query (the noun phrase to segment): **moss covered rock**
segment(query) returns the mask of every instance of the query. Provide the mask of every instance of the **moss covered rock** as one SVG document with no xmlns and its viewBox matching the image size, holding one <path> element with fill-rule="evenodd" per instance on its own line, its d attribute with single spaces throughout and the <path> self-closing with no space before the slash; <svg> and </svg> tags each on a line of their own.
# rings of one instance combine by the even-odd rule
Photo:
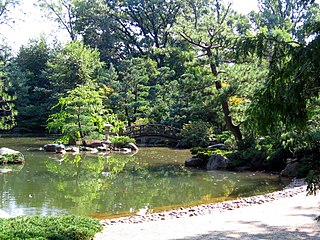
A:
<svg viewBox="0 0 320 240">
<path fill-rule="evenodd" d="M 7 148 L 3 147 L 5 148 L 0 148 L 0 164 L 7 164 L 5 163 L 12 164 L 19 164 L 24 163 L 24 157 L 22 153 L 18 151 L 17 151 Z"/>
</svg>

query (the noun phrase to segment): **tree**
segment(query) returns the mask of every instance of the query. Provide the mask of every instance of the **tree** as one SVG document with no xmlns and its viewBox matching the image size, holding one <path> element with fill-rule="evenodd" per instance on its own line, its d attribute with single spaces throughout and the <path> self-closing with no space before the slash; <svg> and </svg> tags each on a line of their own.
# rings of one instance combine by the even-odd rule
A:
<svg viewBox="0 0 320 240">
<path fill-rule="evenodd" d="M 170 30 L 175 23 L 180 6 L 180 1 L 168 0 L 170 1 L 158 0 L 147 1 L 143 0 L 107 1 L 101 0 L 84 1 L 74 1 L 75 19 L 75 28 L 79 34 L 83 37 L 85 43 L 94 47 L 98 47 L 102 54 L 104 60 L 108 59 L 113 62 L 126 59 L 129 57 L 148 57 L 157 62 L 159 68 L 165 66 L 166 49 L 173 41 Z"/>
<path fill-rule="evenodd" d="M 256 100 L 250 109 L 251 122 L 262 134 L 305 129 L 308 118 L 308 110 L 311 100 L 318 97 L 319 91 L 319 26 L 319 11 L 312 11 L 313 21 L 310 18 L 311 12 L 304 14 L 311 6 L 314 9 L 319 9 L 317 4 L 310 5 L 314 1 L 303 1 L 302 7 L 298 4 L 292 4 L 296 1 L 286 1 L 287 8 L 294 12 L 294 16 L 302 16 L 298 18 L 299 22 L 294 18 L 286 18 L 286 25 L 281 22 L 270 30 L 263 28 L 249 40 L 250 44 L 260 57 L 267 59 L 269 67 L 268 77 L 265 79 L 264 88 L 259 90 L 255 96 Z M 300 25 L 299 34 L 286 26 Z M 281 11 L 279 10 L 273 14 L 281 15 Z M 291 9 L 292 6 L 298 6 L 294 9 Z M 293 24 L 289 21 L 293 19 Z M 303 32 L 303 39 L 301 37 Z"/>
<path fill-rule="evenodd" d="M 300 42 L 304 42 L 306 40 L 302 22 L 312 22 L 318 9 L 318 7 L 314 0 L 292 1 L 294 0 L 258 0 L 259 12 L 257 13 L 251 13 L 251 19 L 255 23 L 257 28 L 266 27 L 269 32 L 275 31 L 277 29 L 282 29 L 291 35 L 291 37 L 295 39 Z"/>
<path fill-rule="evenodd" d="M 15 122 L 15 118 L 16 112 L 14 109 L 14 97 L 8 94 L 8 87 L 9 87 L 11 83 L 7 73 L 6 65 L 1 59 L 0 61 L 0 129 L 3 130 L 7 130 L 12 128 L 16 124 Z"/>
<path fill-rule="evenodd" d="M 79 0 L 74 2 L 74 9 L 76 18 L 74 24 L 74 28 L 78 35 L 80 35 L 86 45 L 95 48 L 99 49 L 100 55 L 101 60 L 107 63 L 117 64 L 120 60 L 124 58 L 123 53 L 124 50 L 120 44 L 120 38 L 119 34 L 115 31 L 114 27 L 114 23 L 111 16 L 108 6 L 104 4 L 102 0 L 93 0 L 89 1 L 83 0 Z"/>
<path fill-rule="evenodd" d="M 110 82 L 110 87 L 114 89 L 114 93 L 111 97 L 112 105 L 119 114 L 123 109 L 123 113 L 127 122 L 129 126 L 133 123 L 139 118 L 147 116 L 148 111 L 149 109 L 148 105 L 149 105 L 148 97 L 149 93 L 149 81 L 151 76 L 155 71 L 155 65 L 153 61 L 149 60 L 145 60 L 141 58 L 134 58 L 122 62 L 121 70 L 119 74 L 119 78 L 118 81 Z"/>
<path fill-rule="evenodd" d="M 148 99 L 150 106 L 150 110 L 148 114 L 148 121 L 155 124 L 164 123 L 171 124 L 169 123 L 170 115 L 170 110 L 172 110 L 172 101 L 175 101 L 172 99 L 173 91 L 175 94 L 178 90 L 176 85 L 177 81 L 174 78 L 175 72 L 168 67 L 164 67 L 157 69 L 152 79 L 150 79 L 150 86 Z M 182 97 L 181 95 L 179 99 Z"/>
<path fill-rule="evenodd" d="M 165 55 L 160 51 L 166 48 L 172 39 L 170 31 L 176 21 L 179 10 L 181 6 L 180 1 L 171 0 L 167 1 L 161 0 L 154 0 L 150 1 L 140 0 L 126 0 L 121 2 L 117 1 L 109 1 L 110 11 L 115 22 L 123 43 L 126 48 L 130 49 L 133 53 L 136 51 L 143 56 L 146 55 L 157 62 L 158 67 L 163 67 Z"/>
<path fill-rule="evenodd" d="M 75 14 L 74 11 L 74 1 L 72 0 L 60 0 L 56 1 L 48 0 L 38 0 L 38 4 L 45 12 L 49 13 L 49 17 L 51 16 L 53 20 L 57 22 L 60 26 L 61 28 L 66 30 L 68 33 L 72 41 L 76 40 L 76 32 L 74 29 Z M 48 15 L 45 16 L 48 17 Z"/>
<path fill-rule="evenodd" d="M 58 50 L 53 53 L 53 57 L 48 62 L 48 68 L 45 74 L 48 78 L 50 80 L 50 84 L 53 90 L 54 94 L 52 95 L 53 101 L 57 101 L 58 98 L 65 96 L 66 92 L 73 89 L 79 85 L 84 85 L 88 83 L 93 82 L 99 83 L 99 82 L 104 80 L 105 74 L 104 68 L 104 63 L 100 61 L 99 53 L 95 48 L 94 50 L 89 47 L 85 46 L 82 42 L 75 41 L 68 44 L 63 48 Z"/>
<path fill-rule="evenodd" d="M 179 128 L 191 121 L 196 121 L 201 120 L 213 124 L 217 123 L 217 109 L 214 100 L 214 96 L 213 89 L 211 85 L 211 80 L 212 78 L 207 68 L 203 68 L 202 64 L 195 61 L 189 61 L 191 62 L 186 62 L 185 71 L 182 75 L 176 75 L 174 71 L 167 67 L 159 68 L 155 77 L 154 76 L 155 85 L 151 87 L 150 96 L 150 105 L 151 109 L 149 115 L 150 122 L 161 123 L 172 125 Z"/>
<path fill-rule="evenodd" d="M 224 63 L 225 64 L 235 63 L 235 53 L 233 48 L 236 44 L 237 34 L 244 32 L 251 26 L 245 21 L 236 21 L 242 18 L 234 18 L 238 15 L 231 9 L 231 5 L 224 5 L 221 0 L 200 1 L 185 2 L 185 4 L 182 8 L 181 17 L 177 22 L 179 23 L 175 31 L 180 37 L 194 48 L 196 52 L 201 52 L 201 56 L 206 58 L 206 63 L 209 64 L 215 87 L 218 92 L 222 92 L 223 86 L 221 81 L 218 77 L 222 71 Z M 235 125 L 232 118 L 227 96 L 222 94 L 219 98 L 226 126 L 232 133 L 238 143 L 238 146 L 241 146 L 243 140 L 243 136 L 239 125 Z"/>
<path fill-rule="evenodd" d="M 35 131 L 36 130 L 44 130 L 45 124 L 49 114 L 49 108 L 53 105 L 50 98 L 52 91 L 48 78 L 44 73 L 47 68 L 47 63 L 51 56 L 52 51 L 43 37 L 38 40 L 34 39 L 29 41 L 27 45 L 21 47 L 14 61 L 11 65 L 13 69 L 11 74 L 15 76 L 12 81 L 13 84 L 12 89 L 17 95 L 16 106 L 19 113 L 17 117 L 18 127 L 22 129 Z"/>
<path fill-rule="evenodd" d="M 249 110 L 251 117 L 250 125 L 260 133 L 266 135 L 281 136 L 282 144 L 289 149 L 293 157 L 301 161 L 300 173 L 307 175 L 308 188 L 310 192 L 314 193 L 320 188 L 319 143 L 319 127 L 317 119 L 314 114 L 319 110 L 320 70 L 320 43 L 319 32 L 320 28 L 319 13 L 319 5 L 312 1 L 294 1 L 290 0 L 284 1 L 266 0 L 260 2 L 260 7 L 263 11 L 259 15 L 258 21 L 262 23 L 256 34 L 247 41 L 244 41 L 247 46 L 251 46 L 255 53 L 268 61 L 268 75 L 264 82 L 264 88 L 258 89 L 254 103 Z"/>
<path fill-rule="evenodd" d="M 112 113 L 103 106 L 102 97 L 96 89 L 97 89 L 96 85 L 88 83 L 88 84 L 78 86 L 72 90 L 68 91 L 66 96 L 60 98 L 58 104 L 53 107 L 58 108 L 59 112 L 53 114 L 49 117 L 47 127 L 49 131 L 60 132 L 63 134 L 62 139 L 70 144 L 75 144 L 76 140 L 81 140 L 83 145 L 86 145 L 86 139 L 92 139 L 98 135 L 98 134 L 103 132 L 103 125 L 107 120 L 107 115 Z"/>
<path fill-rule="evenodd" d="M 17 5 L 20 4 L 20 0 L 1 0 L 0 3 L 0 25 L 3 24 L 9 24 L 12 20 L 10 16 L 10 12 L 12 8 L 13 8 Z"/>
</svg>

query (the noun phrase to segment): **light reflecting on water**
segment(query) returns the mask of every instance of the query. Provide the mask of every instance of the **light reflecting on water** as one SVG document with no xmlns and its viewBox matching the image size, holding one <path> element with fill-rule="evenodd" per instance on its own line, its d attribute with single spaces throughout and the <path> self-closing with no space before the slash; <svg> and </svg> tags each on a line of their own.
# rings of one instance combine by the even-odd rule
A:
<svg viewBox="0 0 320 240">
<path fill-rule="evenodd" d="M 110 156 L 85 154 L 76 156 L 67 154 L 63 156 L 51 153 L 46 153 L 38 149 L 53 140 L 45 138 L 0 138 L 0 147 L 8 147 L 22 152 L 26 159 L 26 164 L 17 166 L 4 166 L 10 170 L 0 174 L 1 198 L 1 209 L 14 216 L 21 215 L 52 215 L 67 214 L 88 215 L 101 218 L 131 214 L 135 214 L 144 209 L 159 211 L 181 206 L 189 206 L 204 203 L 214 202 L 255 195 L 280 189 L 282 185 L 278 177 L 257 173 L 240 173 L 187 169 L 183 167 L 183 161 L 191 156 L 188 150 L 176 150 L 165 148 L 143 148 L 135 155 L 114 154 Z"/>
</svg>

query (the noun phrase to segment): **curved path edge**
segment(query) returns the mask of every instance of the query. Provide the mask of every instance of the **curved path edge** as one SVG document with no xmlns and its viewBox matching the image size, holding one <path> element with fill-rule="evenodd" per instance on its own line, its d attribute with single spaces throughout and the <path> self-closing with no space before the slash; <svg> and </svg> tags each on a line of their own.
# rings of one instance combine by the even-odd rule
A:
<svg viewBox="0 0 320 240">
<path fill-rule="evenodd" d="M 194 240 L 225 239 L 291 239 L 320 239 L 320 223 L 315 221 L 315 217 L 320 215 L 319 203 L 320 201 L 320 196 L 307 196 L 306 185 L 296 187 L 291 187 L 284 190 L 262 195 L 214 204 L 209 204 L 188 208 L 183 208 L 166 212 L 152 214 L 148 215 L 106 220 L 101 221 L 104 226 L 104 230 L 96 235 L 94 239 L 97 240 L 107 239 L 111 240 L 126 239 L 156 239 L 160 240 L 177 239 Z"/>
</svg>

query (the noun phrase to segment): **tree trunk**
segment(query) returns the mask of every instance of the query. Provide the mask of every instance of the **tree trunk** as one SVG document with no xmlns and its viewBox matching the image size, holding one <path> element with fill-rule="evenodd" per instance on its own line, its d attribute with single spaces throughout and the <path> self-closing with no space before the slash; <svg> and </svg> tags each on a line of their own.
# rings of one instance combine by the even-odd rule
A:
<svg viewBox="0 0 320 240">
<path fill-rule="evenodd" d="M 82 143 L 83 146 L 86 146 L 86 142 L 84 138 L 85 137 L 83 132 L 82 129 L 81 121 L 80 116 L 80 107 L 78 107 L 78 113 L 77 115 L 78 125 L 80 136 Z"/>
<path fill-rule="evenodd" d="M 239 127 L 239 126 L 233 124 L 232 119 L 230 115 L 230 111 L 229 107 L 228 100 L 227 98 L 220 98 L 220 102 L 224 116 L 224 119 L 227 127 L 231 132 L 235 138 L 237 142 L 237 146 L 241 149 L 243 138 L 242 134 Z M 211 48 L 207 48 L 209 49 L 206 49 L 207 55 L 209 58 L 211 71 L 214 77 L 217 77 L 219 73 L 218 73 L 217 69 L 216 64 L 212 62 L 212 53 Z M 221 82 L 219 80 L 215 80 L 215 87 L 219 92 L 222 88 Z"/>
</svg>

